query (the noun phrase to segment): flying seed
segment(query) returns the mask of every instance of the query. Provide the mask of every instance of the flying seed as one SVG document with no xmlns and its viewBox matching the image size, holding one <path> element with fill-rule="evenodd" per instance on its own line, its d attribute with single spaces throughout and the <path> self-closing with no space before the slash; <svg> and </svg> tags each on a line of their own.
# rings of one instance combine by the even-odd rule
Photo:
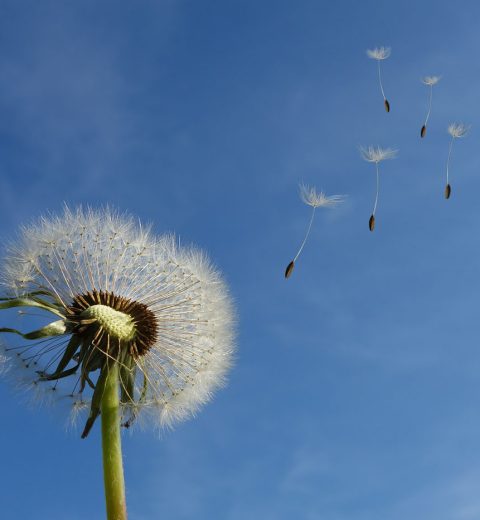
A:
<svg viewBox="0 0 480 520">
<path fill-rule="evenodd" d="M 391 53 L 391 49 L 389 47 L 385 47 L 381 47 L 367 50 L 367 55 L 368 57 L 377 61 L 377 65 L 379 85 L 384 102 L 385 109 L 388 113 L 390 110 L 390 106 L 385 94 L 382 81 L 381 66 L 381 62 L 389 57 Z"/>
<path fill-rule="evenodd" d="M 470 128 L 469 126 L 462 123 L 451 123 L 448 127 L 448 132 L 451 137 L 448 154 L 446 166 L 446 180 L 445 197 L 446 199 L 450 198 L 451 188 L 449 182 L 449 168 L 451 155 L 454 141 L 458 138 L 464 137 L 468 132 Z"/>
<path fill-rule="evenodd" d="M 294 260 L 293 262 L 292 260 L 288 265 L 285 272 L 285 278 L 288 279 L 291 275 L 293 271 L 295 264 Z"/>
<path fill-rule="evenodd" d="M 423 84 L 427 85 L 429 88 L 429 94 L 428 109 L 426 117 L 423 125 L 421 131 L 421 138 L 425 137 L 426 132 L 426 128 L 431 112 L 432 106 L 433 86 L 440 80 L 440 76 L 427 76 L 421 79 Z"/>
<path fill-rule="evenodd" d="M 300 195 L 303 202 L 312 208 L 311 216 L 306 233 L 298 251 L 291 262 L 288 265 L 285 271 L 285 278 L 289 278 L 291 275 L 296 261 L 300 255 L 306 243 L 309 236 L 315 215 L 315 210 L 320 207 L 330 207 L 332 208 L 344 201 L 345 197 L 341 195 L 328 196 L 323 192 L 317 192 L 314 187 L 308 187 L 304 185 L 300 185 Z"/>
</svg>

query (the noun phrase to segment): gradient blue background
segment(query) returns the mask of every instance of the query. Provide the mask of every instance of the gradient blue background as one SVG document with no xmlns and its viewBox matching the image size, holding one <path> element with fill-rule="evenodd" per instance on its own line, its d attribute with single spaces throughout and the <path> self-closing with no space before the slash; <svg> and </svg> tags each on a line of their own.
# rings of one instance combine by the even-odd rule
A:
<svg viewBox="0 0 480 520">
<path fill-rule="evenodd" d="M 175 231 L 184 243 L 193 242 L 206 249 L 229 281 L 239 314 L 238 359 L 227 387 L 195 418 L 162 435 L 139 431 L 123 436 L 130 519 L 321 520 L 478 520 L 480 516 L 480 319 L 479 174 L 480 3 L 473 1 L 202 1 L 0 1 L 0 237 L 12 238 L 18 226 L 49 210 L 60 211 L 63 204 L 110 204 L 152 223 L 157 233 Z M 101 520 L 104 510 L 98 426 L 85 442 L 76 431 L 66 430 L 67 418 L 59 411 L 26 406 L 9 384 L 1 382 L 0 497 L 2 519 Z M 299 247 L 310 213 L 299 199 L 297 186 L 301 180 L 333 194 L 349 194 L 348 201 L 336 211 L 320 210 L 309 241 L 291 279 L 283 280 L 284 268 Z M 383 164 L 376 232 L 367 231 L 375 184 L 374 168 L 360 159 L 357 146 L 373 144 L 399 148 L 399 158 Z M 454 120 L 473 124 L 470 135 L 454 144 L 451 169 L 452 199 L 443 199 L 448 124 Z M 384 64 L 384 85 L 393 110 L 385 114 L 374 67 L 364 50 L 380 45 L 392 46 L 392 55 Z M 443 75 L 434 91 L 433 110 L 426 139 L 419 138 L 429 92 L 419 78 L 434 74 Z"/>
</svg>

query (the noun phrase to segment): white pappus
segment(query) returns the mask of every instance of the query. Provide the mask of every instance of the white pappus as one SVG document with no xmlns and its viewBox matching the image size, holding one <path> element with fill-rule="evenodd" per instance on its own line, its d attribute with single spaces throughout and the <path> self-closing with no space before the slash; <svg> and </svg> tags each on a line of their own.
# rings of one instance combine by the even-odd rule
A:
<svg viewBox="0 0 480 520">
<path fill-rule="evenodd" d="M 19 334 L 25 341 L 3 345 L 1 354 L 22 371 L 10 370 L 13 377 L 18 377 L 34 388 L 44 388 L 55 395 L 72 398 L 74 412 L 86 408 L 91 410 L 82 436 L 86 436 L 100 412 L 97 394 L 102 391 L 103 374 L 113 362 L 119 366 L 119 388 L 123 424 L 128 427 L 137 416 L 150 418 L 157 427 L 169 426 L 194 414 L 224 382 L 234 354 L 234 314 L 231 298 L 224 282 L 202 251 L 177 245 L 173 236 L 156 237 L 132 218 L 107 209 L 65 209 L 63 214 L 48 216 L 23 229 L 18 240 L 9 247 L 1 266 L 2 295 L 0 308 L 31 307 L 55 316 L 55 322 L 27 334 L 4 326 L 0 332 Z"/>
</svg>

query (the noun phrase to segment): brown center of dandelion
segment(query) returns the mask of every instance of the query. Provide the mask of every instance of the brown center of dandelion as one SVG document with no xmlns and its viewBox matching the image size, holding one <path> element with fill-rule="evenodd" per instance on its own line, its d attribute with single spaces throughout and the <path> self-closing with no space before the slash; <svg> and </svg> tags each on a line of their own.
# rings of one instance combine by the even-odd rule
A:
<svg viewBox="0 0 480 520">
<path fill-rule="evenodd" d="M 91 342 L 102 352 L 108 356 L 118 357 L 120 349 L 135 358 L 142 356 L 150 349 L 157 339 L 158 327 L 155 315 L 146 305 L 109 292 L 93 290 L 84 294 L 76 295 L 68 309 L 68 321 L 73 324 L 72 333 L 84 338 L 91 337 Z"/>
</svg>

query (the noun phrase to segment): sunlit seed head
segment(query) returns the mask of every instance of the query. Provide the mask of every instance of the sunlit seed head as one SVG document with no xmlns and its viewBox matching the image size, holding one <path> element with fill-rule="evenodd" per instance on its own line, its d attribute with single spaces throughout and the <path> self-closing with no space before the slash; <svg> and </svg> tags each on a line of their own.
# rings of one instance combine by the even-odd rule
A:
<svg viewBox="0 0 480 520">
<path fill-rule="evenodd" d="M 381 47 L 375 48 L 370 50 L 369 48 L 367 51 L 367 56 L 372 59 L 379 60 L 384 60 L 388 58 L 391 54 L 391 48 L 382 46 Z"/>
<path fill-rule="evenodd" d="M 428 86 L 432 86 L 436 84 L 440 81 L 441 77 L 442 76 L 426 76 L 421 79 L 422 83 L 423 83 Z"/>
<path fill-rule="evenodd" d="M 392 159 L 397 157 L 398 150 L 393 149 L 389 148 L 384 148 L 372 146 L 366 147 L 359 147 L 362 158 L 368 162 L 378 163 L 385 160 Z"/>
<path fill-rule="evenodd" d="M 323 191 L 317 192 L 315 187 L 311 187 L 304 185 L 300 185 L 300 197 L 304 203 L 315 208 L 320 207 L 334 207 L 341 203 L 345 200 L 346 196 L 340 195 L 327 196 Z"/>
<path fill-rule="evenodd" d="M 62 215 L 46 217 L 23 230 L 19 239 L 10 246 L 0 267 L 0 283 L 4 298 L 24 298 L 64 324 L 63 328 L 51 325 L 27 335 L 18 343 L 11 335 L 9 344 L 1 347 L 0 354 L 16 364 L 18 370 L 9 370 L 30 388 L 61 399 L 70 397 L 73 410 L 92 406 L 92 395 L 107 359 L 120 365 L 120 392 L 124 423 L 132 424 L 132 415 L 151 419 L 155 426 L 169 426 L 196 413 L 224 383 L 234 353 L 234 319 L 231 299 L 225 284 L 204 253 L 192 248 L 180 248 L 172 235 L 157 237 L 130 217 L 105 209 L 96 211 L 79 209 L 72 211 L 66 208 Z M 45 331 L 56 336 L 42 338 Z"/>
<path fill-rule="evenodd" d="M 451 123 L 448 127 L 448 133 L 454 138 L 459 138 L 464 137 L 468 133 L 470 129 L 470 125 L 467 125 L 463 123 Z"/>
</svg>

